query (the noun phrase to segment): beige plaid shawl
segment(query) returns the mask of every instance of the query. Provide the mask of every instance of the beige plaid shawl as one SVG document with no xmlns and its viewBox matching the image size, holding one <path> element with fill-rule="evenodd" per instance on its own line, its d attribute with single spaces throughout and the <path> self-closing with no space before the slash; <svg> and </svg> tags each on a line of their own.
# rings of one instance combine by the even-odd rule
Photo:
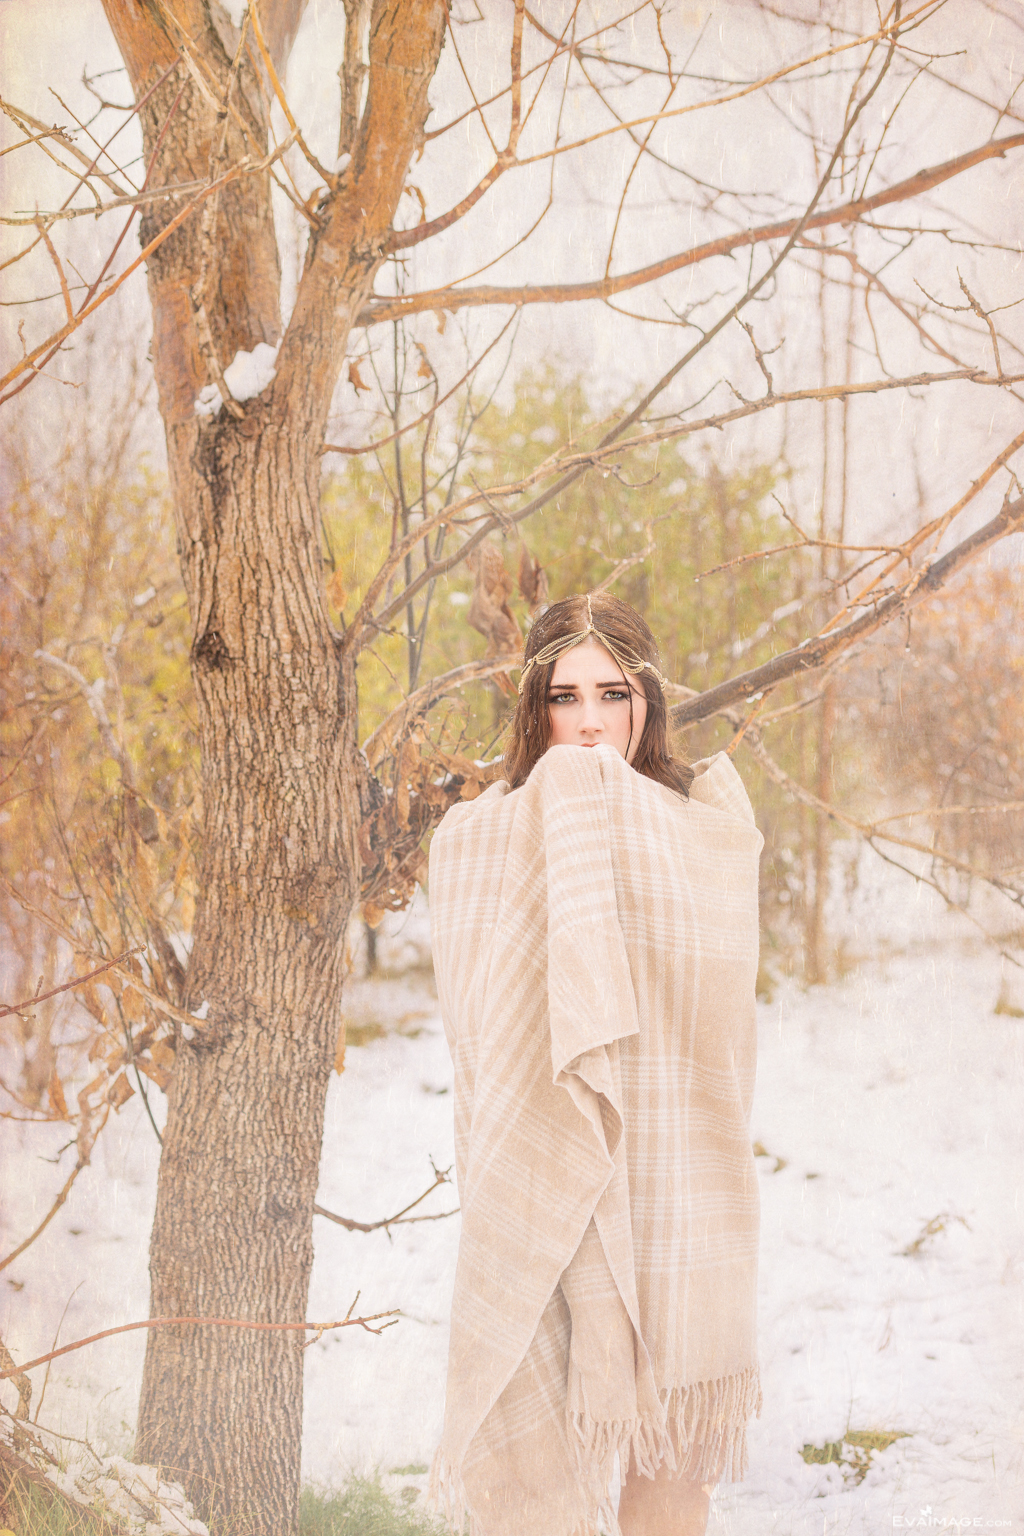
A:
<svg viewBox="0 0 1024 1536">
<path fill-rule="evenodd" d="M 517 792 L 500 783 L 448 813 L 432 841 L 429 880 L 434 960 L 441 1007 L 455 1066 L 455 1128 L 462 1229 L 454 1292 L 444 1434 L 433 1468 L 432 1491 L 459 1527 L 468 1511 L 473 1536 L 594 1536 L 599 1522 L 618 1530 L 607 1496 L 615 1456 L 651 1475 L 660 1465 L 701 1480 L 744 1475 L 746 1420 L 761 1407 L 754 1335 L 758 1198 L 748 1125 L 754 1078 L 758 855 L 762 842 L 740 779 L 724 753 L 697 764 L 689 801 L 633 771 L 612 748 L 550 748 Z"/>
</svg>

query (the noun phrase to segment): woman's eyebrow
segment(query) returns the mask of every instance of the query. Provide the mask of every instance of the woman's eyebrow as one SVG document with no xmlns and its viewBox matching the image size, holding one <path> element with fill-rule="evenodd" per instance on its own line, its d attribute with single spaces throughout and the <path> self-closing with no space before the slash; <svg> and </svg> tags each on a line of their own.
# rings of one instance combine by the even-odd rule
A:
<svg viewBox="0 0 1024 1536">
<path fill-rule="evenodd" d="M 594 685 L 600 690 L 615 689 L 629 691 L 633 691 L 631 685 L 621 677 L 610 681 L 599 682 Z M 553 694 L 570 691 L 579 691 L 579 685 L 572 682 L 566 683 L 550 684 L 548 691 Z"/>
</svg>

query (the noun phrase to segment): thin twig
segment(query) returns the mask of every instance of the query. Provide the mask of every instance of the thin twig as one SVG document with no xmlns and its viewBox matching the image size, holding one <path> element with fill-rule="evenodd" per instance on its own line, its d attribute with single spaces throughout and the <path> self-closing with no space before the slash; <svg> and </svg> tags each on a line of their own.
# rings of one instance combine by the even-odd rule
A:
<svg viewBox="0 0 1024 1536">
<path fill-rule="evenodd" d="M 15 1005 L 0 1005 L 0 1018 L 13 1014 L 20 1014 L 45 1000 L 64 992 L 85 984 L 104 972 L 112 969 L 131 957 L 144 951 L 146 946 L 142 945 L 126 951 L 115 958 L 106 962 L 87 974 L 76 977 L 46 992 L 42 993 Z"/>
<path fill-rule="evenodd" d="M 215 182 L 205 187 L 160 231 L 116 279 L 112 280 L 97 298 L 77 312 L 73 322 L 69 322 L 24 357 L 0 379 L 0 390 L 28 370 L 33 370 L 37 359 L 60 345 L 142 265 L 200 205 L 204 200 L 241 175 L 261 173 L 286 151 L 294 140 L 290 134 L 272 153 L 256 163 L 247 156 L 227 171 Z M 11 397 L 12 392 L 0 398 L 0 404 Z"/>
<path fill-rule="evenodd" d="M 309 148 L 293 116 L 264 37 L 256 0 L 250 0 L 246 13 L 251 18 L 253 33 L 273 90 L 288 123 L 291 142 L 297 142 L 307 161 L 329 189 L 334 190 L 339 179 L 326 170 Z"/>
<path fill-rule="evenodd" d="M 32 1421 L 38 1426 L 50 1377 L 50 1366 L 52 1362 L 48 1362 L 34 1416 Z M 70 1294 L 63 1310 L 53 1337 L 52 1347 L 56 1349 L 60 1332 L 68 1310 L 74 1297 L 85 1282 L 81 1280 Z"/>
<path fill-rule="evenodd" d="M 924 817 L 930 819 L 938 816 L 993 814 L 1024 811 L 1024 799 L 983 805 L 942 805 L 904 811 L 875 821 L 871 826 L 878 828 L 894 821 Z"/>
<path fill-rule="evenodd" d="M 497 659 L 487 658 L 463 664 L 433 678 L 430 682 L 415 690 L 378 725 L 364 743 L 362 749 L 372 763 L 382 742 L 387 742 L 397 729 L 415 717 L 423 714 L 436 702 L 448 693 L 476 681 L 481 681 L 507 671 L 512 663 L 508 657 Z"/>
<path fill-rule="evenodd" d="M 605 299 L 651 283 L 660 278 L 742 248 L 788 238 L 796 232 L 797 242 L 810 230 L 859 222 L 876 209 L 919 196 L 985 161 L 1005 155 L 1010 150 L 1024 146 L 1024 132 L 987 143 L 953 159 L 928 168 L 874 195 L 816 211 L 808 219 L 798 216 L 731 233 L 627 273 L 574 283 L 438 288 L 404 295 L 372 297 L 357 317 L 356 325 L 367 326 L 436 308 L 456 310 L 483 305 L 557 303 L 586 299 Z"/>
<path fill-rule="evenodd" d="M 924 543 L 930 540 L 934 549 L 949 526 L 1018 450 L 1024 446 L 1024 430 L 1022 430 L 971 483 L 966 492 L 945 512 L 922 527 L 902 546 L 900 555 L 882 570 L 830 619 L 823 629 L 823 635 L 838 626 L 849 613 L 866 602 L 883 581 L 911 554 Z"/>
<path fill-rule="evenodd" d="M 315 1214 L 331 1220 L 347 1230 L 367 1233 L 378 1230 L 387 1230 L 394 1225 L 436 1221 L 458 1214 L 460 1208 L 433 1214 L 405 1217 L 394 1217 L 387 1220 L 366 1224 L 339 1216 L 314 1203 L 313 1209 Z"/>
<path fill-rule="evenodd" d="M 968 874 L 986 882 L 1017 905 L 1024 905 L 1024 895 L 997 876 L 928 844 L 909 839 L 881 830 L 883 823 L 865 823 L 819 797 L 788 775 L 768 753 L 756 730 L 746 731 L 743 739 L 748 748 L 772 779 L 792 797 L 860 835 L 873 846 L 876 838 L 895 846 L 926 855 L 961 873 Z"/>
<path fill-rule="evenodd" d="M 990 315 L 981 305 L 967 286 L 962 276 L 958 273 L 961 289 L 968 300 L 972 310 L 986 325 L 989 331 L 994 355 L 995 367 L 997 376 L 1002 378 L 1003 372 L 996 331 Z"/>
<path fill-rule="evenodd" d="M 339 1216 L 316 1204 L 313 1207 L 314 1213 L 331 1220 L 347 1230 L 367 1233 L 381 1229 L 386 1230 L 395 1225 L 410 1222 L 440 1220 L 457 1213 L 457 1209 L 426 1216 L 410 1217 L 407 1213 L 411 1211 L 439 1187 L 450 1182 L 450 1168 L 442 1171 L 434 1167 L 435 1181 L 418 1197 L 392 1217 L 370 1223 L 364 1223 Z"/>
<path fill-rule="evenodd" d="M 62 264 L 48 232 L 48 231 L 38 215 L 34 221 L 39 229 L 40 236 L 44 243 L 56 270 L 65 307 L 67 319 L 71 321 L 74 317 L 74 310 L 67 281 Z"/>
<path fill-rule="evenodd" d="M 138 992 L 154 1009 L 181 1024 L 193 1029 L 202 1030 L 205 1025 L 205 1020 L 178 1007 L 159 994 L 131 972 L 118 965 L 111 965 L 110 969 L 118 976 L 122 983 Z M 33 902 L 14 886 L 6 877 L 0 874 L 0 884 L 19 905 L 89 958 L 105 961 L 106 957 L 89 950 L 74 933 Z"/>
<path fill-rule="evenodd" d="M 88 1159 L 80 1158 L 47 1214 L 31 1234 L 0 1262 L 0 1271 L 4 1270 L 22 1254 L 42 1233 L 66 1201 L 72 1187 L 83 1168 L 88 1165 Z M 0 1380 L 12 1372 L 0 1373 Z"/>
<path fill-rule="evenodd" d="M 820 669 L 827 661 L 930 597 L 977 556 L 1003 538 L 1024 531 L 1024 496 L 1004 506 L 995 517 L 939 559 L 926 562 L 902 585 L 866 605 L 866 609 L 839 629 L 827 624 L 822 631 L 760 665 L 717 684 L 693 700 L 671 707 L 670 718 L 675 726 L 694 723 L 745 699 L 755 702 L 760 693 L 786 679 Z"/>
<path fill-rule="evenodd" d="M 378 450 L 433 418 L 439 408 L 447 402 L 472 376 L 518 318 L 514 311 L 492 341 L 447 393 L 435 402 L 428 410 L 412 421 L 397 429 L 387 436 L 364 445 L 356 447 L 325 443 L 320 451 L 324 454 L 336 453 L 348 456 L 358 456 Z"/>
<path fill-rule="evenodd" d="M 150 1319 L 107 1329 L 59 1348 L 15 1368 L 0 1372 L 0 1380 L 4 1380 L 99 1341 L 132 1331 L 168 1326 L 207 1326 L 230 1327 L 260 1331 L 307 1331 L 322 1333 L 356 1325 L 369 1332 L 378 1334 L 393 1323 L 384 1323 L 379 1329 L 369 1326 L 386 1318 L 398 1322 L 399 1308 L 358 1317 L 347 1316 L 343 1319 L 321 1324 L 307 1322 L 297 1323 L 276 1323 L 197 1316 L 187 1316 Z"/>
</svg>

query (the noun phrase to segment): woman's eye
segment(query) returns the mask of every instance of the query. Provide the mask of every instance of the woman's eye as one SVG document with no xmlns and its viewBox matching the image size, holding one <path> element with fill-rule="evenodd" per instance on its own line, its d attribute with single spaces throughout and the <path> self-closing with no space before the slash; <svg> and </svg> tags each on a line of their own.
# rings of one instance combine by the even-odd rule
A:
<svg viewBox="0 0 1024 1536">
<path fill-rule="evenodd" d="M 568 702 L 573 702 L 575 696 L 570 692 L 563 692 L 561 693 L 553 694 L 549 697 L 548 704 L 556 704 Z"/>
<path fill-rule="evenodd" d="M 613 701 L 623 701 L 628 700 L 629 696 L 628 692 L 621 690 L 607 690 L 604 696 L 607 699 Z"/>
</svg>

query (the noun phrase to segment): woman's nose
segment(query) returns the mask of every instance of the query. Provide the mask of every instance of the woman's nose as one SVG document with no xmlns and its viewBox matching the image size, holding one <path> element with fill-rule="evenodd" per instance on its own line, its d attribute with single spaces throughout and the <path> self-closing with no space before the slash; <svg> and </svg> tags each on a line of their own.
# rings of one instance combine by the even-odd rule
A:
<svg viewBox="0 0 1024 1536">
<path fill-rule="evenodd" d="M 582 733 L 592 734 L 600 732 L 603 728 L 600 712 L 596 705 L 593 701 L 584 701 L 579 724 L 579 728 Z"/>
</svg>

